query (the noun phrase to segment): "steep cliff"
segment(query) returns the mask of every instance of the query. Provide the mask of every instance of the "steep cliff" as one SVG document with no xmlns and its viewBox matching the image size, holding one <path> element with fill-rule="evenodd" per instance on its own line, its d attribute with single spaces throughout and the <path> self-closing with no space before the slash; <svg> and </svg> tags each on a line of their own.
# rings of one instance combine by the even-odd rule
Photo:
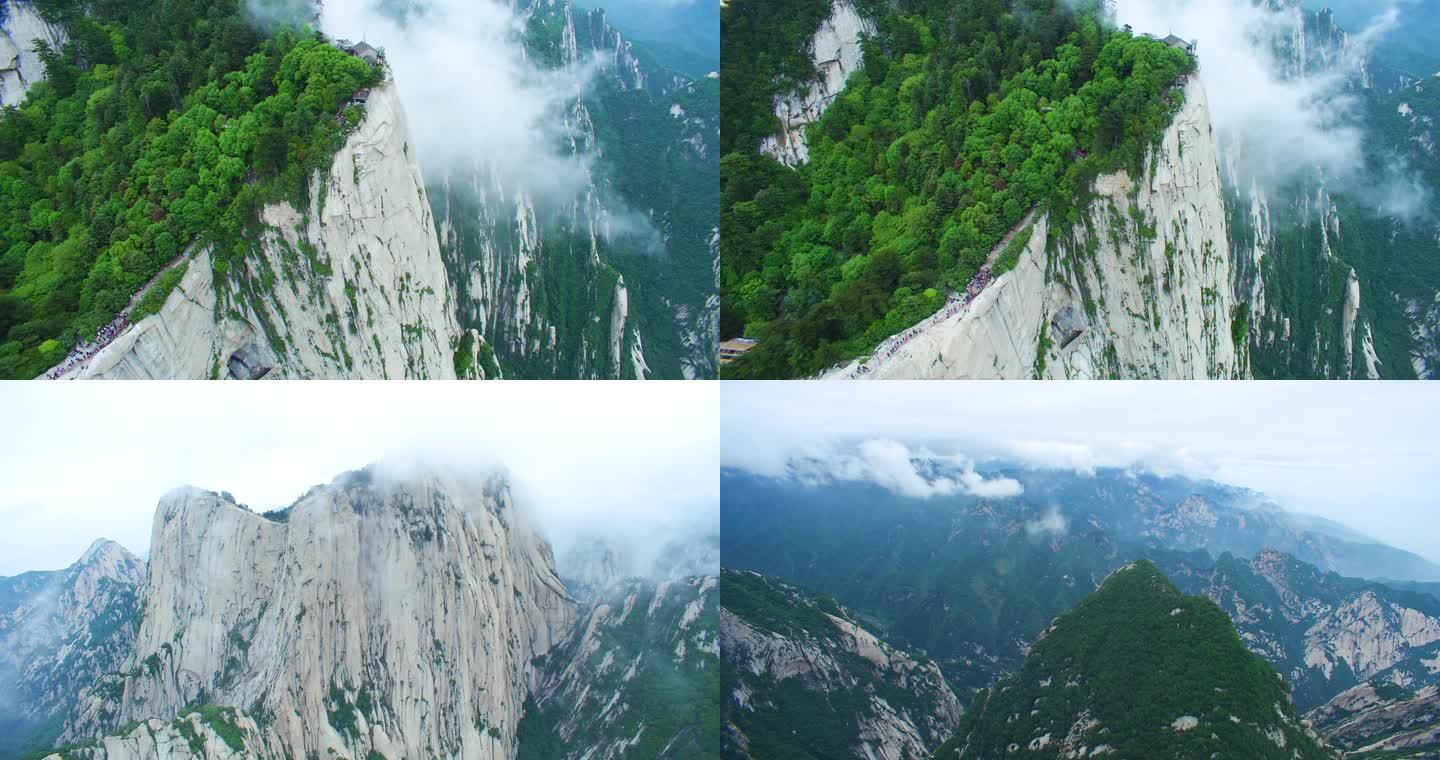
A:
<svg viewBox="0 0 1440 760">
<path fill-rule="evenodd" d="M 308 209 L 302 213 L 285 201 L 263 208 L 260 229 L 239 264 L 217 261 L 211 249 L 196 251 L 178 285 L 157 313 L 140 321 L 66 376 L 82 378 L 198 379 L 203 378 L 454 378 L 460 331 L 428 201 L 410 142 L 396 83 L 391 78 L 370 92 L 364 120 L 335 157 L 328 173 L 315 175 L 310 182 Z"/>
<path fill-rule="evenodd" d="M 118 544 L 100 539 L 65 570 L 27 573 L 0 580 L 0 755 L 50 747 L 77 696 L 98 677 L 117 668 L 130 651 L 135 635 L 138 599 L 145 575 L 144 564 Z"/>
<path fill-rule="evenodd" d="M 1440 686 L 1434 685 L 1413 692 L 1385 682 L 1372 683 L 1367 682 L 1346 691 L 1306 716 L 1331 745 L 1346 751 L 1347 756 L 1374 757 L 1433 757 L 1440 748 Z"/>
<path fill-rule="evenodd" d="M 455 286 L 459 323 L 484 335 L 511 377 L 628 379 L 713 377 L 715 373 L 717 289 L 713 238 L 718 192 L 718 82 L 707 78 L 694 80 L 656 64 L 609 23 L 602 9 L 579 12 L 568 2 L 521 2 L 517 8 L 529 30 L 526 53 L 540 66 L 580 70 L 597 63 L 602 67 L 589 87 L 570 92 L 555 118 L 569 155 L 586 168 L 586 182 L 572 193 L 538 192 L 536 183 L 501 175 L 484 163 L 451 166 L 429 178 L 444 259 Z"/>
<path fill-rule="evenodd" d="M 815 597 L 780 581 L 750 572 L 722 572 L 722 608 L 720 614 L 720 649 L 725 668 L 723 703 L 725 749 L 739 757 L 781 757 L 804 751 L 811 756 L 901 759 L 925 757 L 949 735 L 960 715 L 960 705 L 935 662 L 890 645 L 861 626 L 829 597 Z"/>
<path fill-rule="evenodd" d="M 44 63 L 34 54 L 34 45 L 38 40 L 56 48 L 66 40 L 63 30 L 45 21 L 31 4 L 22 0 L 0 0 L 0 107 L 19 105 L 30 85 L 45 78 Z"/>
<path fill-rule="evenodd" d="M 1123 171 L 1097 178 L 1084 222 L 1070 229 L 1059 229 L 1047 215 L 1036 216 L 1028 231 L 1029 239 L 1013 269 L 1000 275 L 962 308 L 948 309 L 884 343 L 870 357 L 830 373 L 834 378 L 887 379 L 1143 378 L 1158 379 L 1237 378 L 1248 374 L 1244 344 L 1231 337 L 1236 303 L 1231 294 L 1231 259 L 1224 200 L 1204 84 L 1193 76 L 1184 89 L 1185 103 L 1158 145 L 1150 150 L 1139 178 Z"/>
<path fill-rule="evenodd" d="M 529 528 L 503 474 L 476 477 L 427 466 L 376 465 L 312 489 L 288 509 L 259 515 L 217 494 L 187 487 L 165 496 L 155 515 L 149 575 L 134 650 L 117 674 L 103 678 L 86 695 L 62 738 L 72 743 L 111 734 L 97 755 L 146 754 L 152 732 L 171 743 L 197 705 L 211 724 L 220 716 L 228 746 L 258 757 L 344 756 L 501 758 L 513 756 L 522 705 L 538 679 L 531 663 L 569 635 L 576 610 L 555 572 L 549 545 Z"/>
<path fill-rule="evenodd" d="M 1375 680 L 1414 689 L 1440 680 L 1440 667 L 1428 664 L 1440 659 L 1440 602 L 1429 596 L 1322 571 L 1281 552 L 1264 549 L 1245 562 L 1224 554 L 1209 568 L 1196 568 L 1179 559 L 1166 564 L 1166 569 L 1185 590 L 1207 596 L 1228 613 L 1247 648 L 1264 658 L 1292 684 L 1295 703 L 1304 709 L 1323 704 L 1360 682 Z"/>
<path fill-rule="evenodd" d="M 575 634 L 535 664 L 542 674 L 536 694 L 520 725 L 519 759 L 616 760 L 620 758 L 701 758 L 718 756 L 719 714 L 718 581 L 713 575 L 666 578 L 662 580 L 631 578 L 608 584 L 577 621 Z"/>
<path fill-rule="evenodd" d="M 1221 152 L 1234 263 L 1234 291 L 1249 302 L 1248 338 L 1254 375 L 1265 378 L 1399 379 L 1434 375 L 1437 353 L 1432 339 L 1439 316 L 1430 306 L 1440 294 L 1440 234 L 1426 201 L 1440 177 L 1431 128 L 1439 114 L 1432 77 L 1418 82 L 1373 63 L 1413 43 L 1425 11 L 1405 9 L 1400 28 L 1387 32 L 1380 44 L 1370 35 L 1347 35 L 1330 11 L 1305 9 L 1295 0 L 1270 0 L 1273 16 L 1257 43 L 1272 47 L 1275 70 L 1267 74 L 1302 88 L 1329 81 L 1336 125 L 1361 135 L 1353 167 L 1334 167 L 1334 160 L 1286 161 L 1280 182 L 1266 173 L 1277 159 L 1244 133 L 1221 133 Z"/>
<path fill-rule="evenodd" d="M 829 16 L 823 20 L 810 41 L 807 50 L 817 72 L 804 91 L 793 91 L 775 99 L 775 114 L 780 123 L 780 132 L 762 141 L 759 151 L 773 156 L 784 164 L 792 166 L 808 161 L 809 154 L 805 127 L 817 121 L 843 89 L 849 76 L 864 65 L 860 42 L 863 35 L 876 35 L 876 26 L 873 20 L 861 16 L 849 0 L 833 0 Z"/>
</svg>

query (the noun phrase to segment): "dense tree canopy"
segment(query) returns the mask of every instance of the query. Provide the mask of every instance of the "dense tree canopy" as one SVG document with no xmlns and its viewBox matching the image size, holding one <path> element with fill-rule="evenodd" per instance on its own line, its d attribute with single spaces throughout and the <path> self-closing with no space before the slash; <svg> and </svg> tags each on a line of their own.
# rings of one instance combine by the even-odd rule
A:
<svg viewBox="0 0 1440 760">
<path fill-rule="evenodd" d="M 239 2 L 110 0 L 82 5 L 72 0 L 39 0 L 40 13 L 68 30 L 69 40 L 59 49 L 41 49 L 48 80 L 35 85 L 22 105 L 0 117 L 0 377 L 34 377 L 63 357 L 67 349 L 111 320 L 155 274 L 198 242 L 216 244 L 218 267 L 227 256 L 243 255 L 238 236 L 264 202 L 285 195 L 303 203 L 306 177 L 327 164 L 361 114 L 356 109 L 336 118 L 352 95 L 379 76 L 368 64 L 335 48 L 311 32 L 285 29 L 267 37 L 242 18 Z M 161 279 L 172 287 L 178 276 Z"/>
<path fill-rule="evenodd" d="M 746 81 L 792 82 L 792 61 L 765 72 L 763 53 L 744 58 L 726 32 L 724 92 L 747 92 L 747 99 L 725 102 L 728 152 L 722 159 L 722 336 L 746 333 L 761 343 L 727 370 L 735 377 L 784 377 L 807 375 L 859 354 L 943 306 L 945 288 L 963 288 L 979 270 L 995 245 L 1034 206 L 1077 222 L 1092 180 L 1098 173 L 1138 165 L 1181 105 L 1180 80 L 1195 69 L 1192 57 L 1160 42 L 1102 25 L 1094 8 L 1078 10 L 1056 0 L 960 0 L 956 2 L 905 0 L 879 23 L 879 35 L 864 41 L 865 62 L 819 123 L 809 127 L 810 162 L 794 171 L 755 150 L 764 133 L 775 126 L 764 86 Z"/>
</svg>

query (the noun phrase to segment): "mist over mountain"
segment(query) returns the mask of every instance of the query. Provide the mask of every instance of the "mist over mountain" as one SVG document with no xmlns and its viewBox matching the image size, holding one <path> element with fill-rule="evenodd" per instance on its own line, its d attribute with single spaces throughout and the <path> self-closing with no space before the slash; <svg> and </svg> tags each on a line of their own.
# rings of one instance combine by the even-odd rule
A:
<svg viewBox="0 0 1440 760">
<path fill-rule="evenodd" d="M 16 659 L 4 669 L 5 720 L 17 731 L 7 752 L 63 747 L 63 757 L 283 757 L 330 752 L 351 756 L 400 757 L 453 752 L 501 757 L 708 756 L 719 741 L 712 692 L 717 675 L 716 570 L 659 557 L 692 556 L 683 546 L 656 549 L 653 578 L 619 577 L 583 600 L 569 593 L 525 493 L 514 491 L 503 466 L 402 458 L 386 460 L 314 487 L 284 508 L 258 513 L 227 494 L 186 487 L 168 493 L 155 511 L 150 558 L 144 565 L 113 543 L 100 541 L 69 570 L 4 578 L 4 634 Z"/>
<path fill-rule="evenodd" d="M 807 456 L 785 472 L 758 474 L 731 467 L 722 476 L 722 551 L 727 577 L 763 577 L 770 588 L 801 587 L 819 610 L 853 621 L 881 646 L 936 665 L 962 707 L 961 716 L 934 729 L 948 741 L 893 756 L 987 757 L 1017 746 L 1046 757 L 1125 746 L 1142 756 L 1189 756 L 1191 743 L 1252 756 L 1333 756 L 1329 738 L 1345 732 L 1310 730 L 1299 716 L 1335 704 L 1362 704 L 1346 694 L 1369 684 L 1389 695 L 1339 714 L 1371 713 L 1374 721 L 1350 727 L 1346 746 L 1380 738 L 1388 725 L 1410 737 L 1394 746 L 1429 747 L 1424 699 L 1408 703 L 1440 678 L 1440 598 L 1429 593 L 1430 583 L 1383 580 L 1389 574 L 1432 579 L 1438 567 L 1426 558 L 1389 547 L 1347 526 L 1288 511 L 1256 491 L 1180 476 L 1107 468 L 1086 472 L 931 456 L 922 450 L 908 461 L 909 474 L 931 487 L 914 489 L 894 477 L 858 472 L 844 457 Z M 836 705 L 836 685 L 820 689 L 796 656 L 756 656 L 751 634 L 722 626 L 722 656 L 737 673 L 724 702 L 729 747 L 771 746 L 771 730 Z M 791 603 L 754 604 L 736 600 L 737 614 L 783 637 L 766 652 L 803 652 L 832 636 L 834 624 Z M 837 755 L 864 757 L 866 731 L 836 726 Z M 864 684 L 865 663 L 841 658 L 826 682 Z M 1005 493 L 966 492 L 956 479 L 969 470 L 985 482 L 1013 481 Z M 881 720 L 894 747 L 910 724 L 895 698 L 883 697 L 903 718 Z M 1144 567 L 1136 596 L 1112 592 L 1112 580 L 1135 570 Z M 770 673 L 768 681 L 749 681 L 748 673 Z M 1131 665 L 1155 677 L 1125 675 Z"/>
</svg>

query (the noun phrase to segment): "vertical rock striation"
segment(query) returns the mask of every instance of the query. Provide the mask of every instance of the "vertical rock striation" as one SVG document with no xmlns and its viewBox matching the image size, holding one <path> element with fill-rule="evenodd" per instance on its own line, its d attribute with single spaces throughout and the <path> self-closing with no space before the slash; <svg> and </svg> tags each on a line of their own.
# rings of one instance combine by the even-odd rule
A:
<svg viewBox="0 0 1440 760">
<path fill-rule="evenodd" d="M 302 212 L 283 201 L 262 210 L 263 230 L 240 265 L 219 266 L 210 250 L 198 251 L 160 312 L 135 324 L 75 374 L 83 378 L 125 379 L 278 378 L 454 378 L 454 345 L 460 332 L 428 200 L 416 161 L 395 82 L 391 79 L 372 89 L 364 120 L 335 157 L 329 172 L 311 178 L 308 209 Z"/>
<path fill-rule="evenodd" d="M 804 128 L 820 119 L 824 112 L 844 88 L 848 77 L 863 66 L 863 54 L 860 43 L 862 36 L 877 34 L 874 21 L 860 15 L 850 0 L 832 0 L 831 13 L 821 24 L 809 43 L 808 51 L 817 73 L 805 91 L 792 92 L 775 99 L 775 114 L 782 126 L 777 134 L 762 141 L 760 150 L 787 165 L 794 166 L 808 161 L 808 145 Z"/>
<path fill-rule="evenodd" d="M 313 489 L 288 509 L 261 515 L 214 493 L 186 487 L 166 495 L 156 512 L 142 621 L 124 670 L 92 688 L 64 733 L 67 742 L 102 736 L 132 721 L 170 721 L 204 704 L 241 712 L 223 715 L 248 753 L 261 757 L 347 756 L 504 758 L 513 756 L 522 707 L 537 678 L 530 662 L 567 637 L 576 611 L 556 573 L 549 545 L 528 527 L 502 473 L 476 478 L 425 466 L 376 465 Z"/>
<path fill-rule="evenodd" d="M 138 598 L 145 576 L 145 564 L 113 541 L 97 540 L 81 558 L 63 571 L 31 572 L 0 580 L 0 754 L 12 753 L 26 740 L 45 747 L 81 691 L 103 674 L 115 669 L 129 652 L 134 640 Z"/>
<path fill-rule="evenodd" d="M 935 379 L 1112 378 L 1191 379 L 1244 377 L 1247 373 L 1244 343 L 1232 339 L 1231 260 L 1224 201 L 1204 84 L 1193 76 L 1185 87 L 1185 104 L 1159 143 L 1148 155 L 1139 178 L 1124 171 L 1098 178 L 1085 220 L 1072 229 L 1056 229 L 1046 214 L 1035 218 L 1028 243 L 1014 269 L 1000 276 L 961 311 L 923 330 L 891 356 L 878 359 L 864 379 Z M 849 377 L 853 365 L 834 374 Z"/>
</svg>

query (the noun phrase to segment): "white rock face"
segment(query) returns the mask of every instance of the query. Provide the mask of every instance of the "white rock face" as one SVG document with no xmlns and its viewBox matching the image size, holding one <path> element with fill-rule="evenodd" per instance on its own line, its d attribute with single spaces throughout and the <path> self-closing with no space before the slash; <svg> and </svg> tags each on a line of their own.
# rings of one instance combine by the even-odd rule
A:
<svg viewBox="0 0 1440 760">
<path fill-rule="evenodd" d="M 48 23 L 38 15 L 31 3 L 20 0 L 0 0 L 0 107 L 20 105 L 30 85 L 43 79 L 45 75 L 44 64 L 33 52 L 35 41 L 43 41 L 56 48 L 66 40 L 63 30 Z"/>
<path fill-rule="evenodd" d="M 833 0 L 831 14 L 819 27 L 809 45 L 810 58 L 819 74 L 805 92 L 793 92 L 775 99 L 775 113 L 781 123 L 781 132 L 762 141 L 760 150 L 791 166 L 808 161 L 808 146 L 804 131 L 806 126 L 817 121 L 843 89 L 849 76 L 863 66 L 863 53 L 860 46 L 860 36 L 876 34 L 876 27 L 872 20 L 861 17 L 849 0 Z"/>
<path fill-rule="evenodd" d="M 241 743 L 238 749 L 227 742 L 214 725 L 195 712 L 169 723 L 155 719 L 140 722 L 126 734 L 106 737 L 94 748 L 75 750 L 50 755 L 44 760 L 64 760 L 68 757 L 103 758 L 110 760 L 224 760 L 256 758 L 256 754 L 249 749 L 249 742 L 258 734 L 258 727 L 252 718 L 242 713 L 227 711 L 224 722 L 241 732 Z"/>
<path fill-rule="evenodd" d="M 246 744 L 256 757 L 365 757 L 373 750 L 390 757 L 504 758 L 513 756 L 521 708 L 537 677 L 531 662 L 568 636 L 576 612 L 556 573 L 549 545 L 530 530 L 502 474 L 477 479 L 419 465 L 411 471 L 380 464 L 313 489 L 283 513 L 261 516 L 214 493 L 186 487 L 164 497 L 155 516 L 143 619 L 123 675 L 92 689 L 65 732 L 64 741 L 105 734 L 129 720 L 172 719 L 186 706 L 201 703 L 242 707 L 258 726 Z"/>
<path fill-rule="evenodd" d="M 1123 172 L 1098 178 L 1087 224 L 1059 234 L 1054 251 L 1046 251 L 1051 221 L 1043 215 L 1034 222 L 1030 241 L 1015 268 L 998 278 L 965 309 L 911 339 L 895 356 L 877 362 L 861 379 L 1079 379 L 1102 378 L 1189 379 L 1245 377 L 1245 358 L 1232 341 L 1231 265 L 1223 195 L 1203 82 L 1193 76 L 1185 89 L 1185 105 L 1145 163 L 1145 174 L 1136 181 Z M 829 374 L 836 379 L 850 376 L 854 364 Z"/>
<path fill-rule="evenodd" d="M 82 378 L 124 379 L 283 378 L 454 378 L 453 347 L 459 336 L 452 298 L 424 186 L 416 164 L 396 86 L 392 78 L 371 91 L 364 120 L 336 155 L 329 173 L 312 177 L 309 212 L 302 214 L 284 202 L 266 207 L 261 214 L 266 229 L 242 266 L 216 275 L 211 251 L 199 251 L 160 312 L 134 325 L 75 374 Z"/>
<path fill-rule="evenodd" d="M 713 703 L 718 695 L 710 688 L 719 662 L 718 633 L 712 620 L 719 603 L 718 580 L 714 575 L 677 578 L 659 582 L 633 579 L 610 585 L 578 622 L 579 632 L 547 658 L 535 704 L 545 725 L 565 742 L 564 760 L 619 760 L 626 757 L 654 757 L 654 750 L 633 749 L 643 739 L 667 749 L 660 757 L 700 757 L 714 752 L 685 721 L 665 720 L 646 703 L 659 687 L 679 705 L 692 700 Z"/>
<path fill-rule="evenodd" d="M 1361 293 L 1360 282 L 1353 267 L 1349 273 L 1346 284 L 1342 320 L 1342 335 L 1344 353 L 1346 362 L 1345 372 L 1346 376 L 1350 376 L 1354 367 L 1354 357 L 1353 353 L 1356 319 L 1359 313 Z"/>
<path fill-rule="evenodd" d="M 1374 592 L 1366 591 L 1350 598 L 1331 613 L 1313 624 L 1305 633 L 1305 664 L 1322 672 L 1327 680 L 1339 662 L 1345 663 L 1359 679 L 1367 679 L 1406 660 L 1419 648 L 1440 640 L 1440 618 L 1431 617 L 1417 610 L 1380 600 Z"/>
<path fill-rule="evenodd" d="M 82 690 L 102 674 L 115 669 L 128 654 L 135 635 L 134 615 L 145 576 L 145 564 L 113 541 L 96 540 L 78 561 L 62 571 L 28 573 L 0 580 L 0 730 L 19 733 L 59 718 Z M 16 736 L 0 736 L 0 754 L 5 750 Z"/>
<path fill-rule="evenodd" d="M 808 630 L 801 633 L 781 634 L 755 626 L 723 607 L 720 611 L 720 642 L 722 658 L 742 674 L 739 691 L 723 696 L 741 710 L 765 710 L 765 694 L 751 691 L 755 685 L 797 679 L 806 688 L 823 694 L 861 688 L 852 657 L 860 657 L 876 676 L 914 697 L 910 705 L 893 705 L 878 694 L 868 694 L 870 710 L 859 718 L 856 757 L 891 760 L 929 757 L 932 750 L 952 732 L 961 712 L 959 703 L 934 662 L 921 662 L 894 648 L 851 621 L 827 614 L 833 630 Z"/>
</svg>

